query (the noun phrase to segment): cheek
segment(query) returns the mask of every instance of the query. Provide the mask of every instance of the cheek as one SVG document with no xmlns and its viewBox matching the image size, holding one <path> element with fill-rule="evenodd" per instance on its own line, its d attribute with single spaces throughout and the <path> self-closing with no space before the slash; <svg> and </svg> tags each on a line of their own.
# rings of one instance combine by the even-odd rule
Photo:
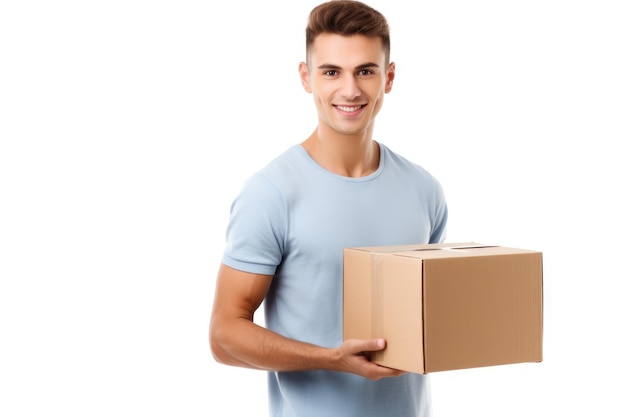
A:
<svg viewBox="0 0 626 417">
<path fill-rule="evenodd" d="M 386 92 L 385 86 L 384 85 L 380 85 L 376 87 L 378 88 L 372 88 L 369 92 L 369 97 L 377 101 L 382 101 L 383 98 Z"/>
<path fill-rule="evenodd" d="M 317 84 L 313 90 L 315 95 L 319 101 L 327 101 L 331 96 L 332 98 L 332 90 L 329 86 L 322 83 L 323 84 Z"/>
</svg>

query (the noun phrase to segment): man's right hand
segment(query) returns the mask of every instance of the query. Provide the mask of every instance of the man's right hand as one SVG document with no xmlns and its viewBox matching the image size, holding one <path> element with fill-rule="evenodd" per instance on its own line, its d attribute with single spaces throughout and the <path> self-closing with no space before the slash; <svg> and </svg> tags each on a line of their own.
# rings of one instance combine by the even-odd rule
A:
<svg viewBox="0 0 626 417">
<path fill-rule="evenodd" d="M 337 364 L 337 370 L 356 374 L 372 380 L 377 380 L 388 377 L 394 377 L 406 374 L 406 371 L 397 370 L 379 365 L 371 361 L 369 353 L 384 350 L 387 342 L 383 339 L 372 339 L 366 340 L 350 339 L 345 341 L 342 345 L 335 349 L 335 354 L 334 358 Z"/>
</svg>

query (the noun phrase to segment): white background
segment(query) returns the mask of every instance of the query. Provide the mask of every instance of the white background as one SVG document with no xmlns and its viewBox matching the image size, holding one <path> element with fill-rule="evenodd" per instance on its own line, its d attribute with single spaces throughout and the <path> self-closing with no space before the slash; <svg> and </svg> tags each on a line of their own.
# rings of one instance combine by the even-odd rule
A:
<svg viewBox="0 0 626 417">
<path fill-rule="evenodd" d="M 215 274 L 220 260 L 229 205 L 244 179 L 279 153 L 310 134 L 316 122 L 312 99 L 300 87 L 296 66 L 304 56 L 304 25 L 313 1 L 220 2 L 127 0 L 123 1 L 3 1 L 0 10 L 0 416 L 217 416 L 266 415 L 265 373 L 217 365 L 208 352 L 207 331 Z M 369 3 L 387 15 L 392 31 L 392 58 L 397 64 L 397 80 L 378 119 L 375 138 L 430 170 L 444 185 L 450 207 L 449 242 L 469 240 L 544 251 L 545 315 L 544 362 L 431 374 L 435 416 L 541 416 L 572 415 L 623 416 L 624 330 L 624 154 L 621 149 L 626 137 L 626 12 L 618 0 L 437 1 L 415 2 L 378 0 Z"/>
</svg>

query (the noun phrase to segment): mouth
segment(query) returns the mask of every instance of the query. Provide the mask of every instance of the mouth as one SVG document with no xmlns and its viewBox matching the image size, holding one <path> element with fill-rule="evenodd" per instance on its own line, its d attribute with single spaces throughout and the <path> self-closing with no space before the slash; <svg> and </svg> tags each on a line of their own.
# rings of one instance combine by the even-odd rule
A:
<svg viewBox="0 0 626 417">
<path fill-rule="evenodd" d="M 343 105 L 335 105 L 335 108 L 341 111 L 341 112 L 350 113 L 354 113 L 365 107 L 365 105 L 355 105 L 351 106 Z"/>
</svg>

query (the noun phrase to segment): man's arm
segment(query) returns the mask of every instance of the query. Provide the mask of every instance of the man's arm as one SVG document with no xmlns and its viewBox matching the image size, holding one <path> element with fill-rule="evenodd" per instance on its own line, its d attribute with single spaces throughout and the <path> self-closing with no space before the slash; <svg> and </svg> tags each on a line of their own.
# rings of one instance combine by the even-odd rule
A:
<svg viewBox="0 0 626 417">
<path fill-rule="evenodd" d="M 210 347 L 216 361 L 228 365 L 257 369 L 279 371 L 292 371 L 322 369 L 354 373 L 373 380 L 400 375 L 405 372 L 383 367 L 370 362 L 363 353 L 385 349 L 385 341 L 381 339 L 363 340 L 348 340 L 336 348 L 325 348 L 287 338 L 258 325 L 253 322 L 253 317 L 266 295 L 272 280 L 272 276 L 246 273 L 221 264 L 218 274 L 209 331 Z"/>
</svg>

